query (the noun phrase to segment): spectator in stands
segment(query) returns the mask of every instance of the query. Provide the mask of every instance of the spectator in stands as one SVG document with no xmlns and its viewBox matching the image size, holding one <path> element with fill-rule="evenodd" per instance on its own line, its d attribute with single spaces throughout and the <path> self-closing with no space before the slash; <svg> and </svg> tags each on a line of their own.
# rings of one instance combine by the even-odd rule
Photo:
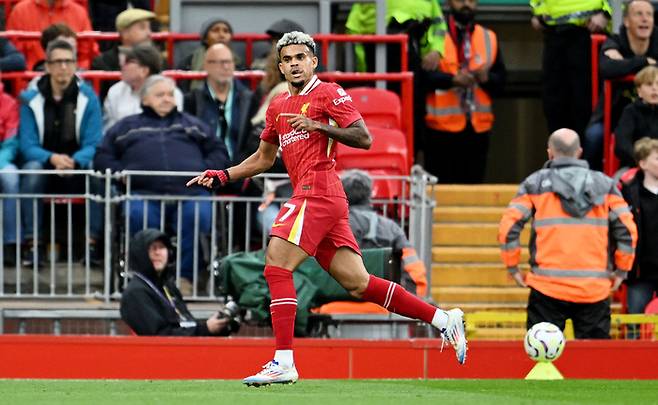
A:
<svg viewBox="0 0 658 405">
<path fill-rule="evenodd" d="M 67 41 L 55 40 L 48 45 L 46 53 L 46 74 L 37 81 L 35 88 L 29 88 L 21 94 L 19 137 L 20 152 L 24 162 L 21 169 L 47 169 L 68 170 L 89 168 L 102 132 L 102 121 L 100 104 L 94 90 L 75 76 L 76 68 L 75 50 Z M 68 177 L 57 177 L 42 175 L 28 175 L 21 180 L 21 193 L 30 194 L 43 194 L 46 190 L 46 185 L 55 192 L 80 192 L 83 187 L 80 176 Z M 38 210 L 37 225 L 33 221 L 33 206 L 32 199 L 22 199 L 22 207 L 24 234 L 29 245 L 33 246 L 34 225 L 41 229 L 41 209 Z"/>
<path fill-rule="evenodd" d="M 25 70 L 26 67 L 25 58 L 16 48 L 10 41 L 5 38 L 0 38 L 0 72 L 18 71 Z"/>
<path fill-rule="evenodd" d="M 591 45 L 590 34 L 608 32 L 612 11 L 607 0 L 587 1 L 553 0 L 529 0 L 533 13 L 531 20 L 532 27 L 544 33 L 544 43 L 542 69 L 543 73 L 543 104 L 549 132 L 562 128 L 570 128 L 583 137 L 592 112 L 591 97 Z"/>
<path fill-rule="evenodd" d="M 18 148 L 18 141 L 17 132 L 19 123 L 18 104 L 16 100 L 4 92 L 3 85 L 0 80 L 0 192 L 3 194 L 18 194 L 19 190 L 19 175 L 16 173 L 5 173 L 8 171 L 17 169 L 14 163 Z M 14 266 L 16 261 L 17 228 L 16 223 L 17 200 L 8 198 L 2 198 L 3 210 L 3 214 L 0 219 L 2 222 L 4 250 L 4 264 L 8 266 Z"/>
<path fill-rule="evenodd" d="M 91 18 L 91 22 L 94 30 L 104 32 L 110 32 L 116 30 L 115 21 L 117 16 L 128 8 L 129 4 L 134 8 L 152 11 L 151 6 L 152 1 L 148 0 L 88 0 L 89 8 L 89 13 Z"/>
<path fill-rule="evenodd" d="M 643 137 L 635 143 L 634 148 L 636 160 L 640 169 L 633 178 L 623 182 L 622 193 L 629 205 L 638 229 L 638 242 L 633 267 L 626 282 L 628 288 L 627 293 L 628 313 L 644 313 L 645 308 L 655 293 L 658 293 L 658 244 L 658 139 Z M 636 333 L 635 328 L 631 331 Z"/>
<path fill-rule="evenodd" d="M 364 249 L 392 247 L 394 253 L 401 257 L 401 274 L 400 284 L 407 290 L 419 296 L 425 296 L 427 292 L 426 268 L 400 226 L 392 220 L 377 213 L 373 208 L 371 203 L 372 187 L 372 178 L 363 170 L 348 170 L 341 175 L 341 179 L 349 204 L 349 220 L 351 229 L 360 248 Z"/>
<path fill-rule="evenodd" d="M 55 23 L 61 22 L 66 23 L 74 32 L 91 31 L 91 24 L 85 8 L 73 0 L 24 0 L 15 5 L 7 21 L 7 30 L 40 31 Z M 21 40 L 16 42 L 16 46 L 27 59 L 27 68 L 32 70 L 36 62 L 44 59 L 44 50 L 40 47 L 39 40 Z M 97 44 L 90 41 L 81 41 L 78 48 L 78 67 L 88 70 L 92 58 L 98 49 Z"/>
<path fill-rule="evenodd" d="M 422 71 L 435 71 L 439 64 L 440 56 L 444 54 L 444 40 L 447 30 L 446 23 L 438 0 L 386 0 L 386 34 L 408 34 L 408 69 L 414 73 L 414 98 L 413 102 L 414 120 L 414 145 L 408 145 L 414 148 L 414 152 L 429 150 L 425 144 L 425 99 L 427 88 Z M 376 26 L 376 4 L 356 3 L 352 7 L 346 22 L 346 32 L 353 34 L 374 34 Z M 354 48 L 356 56 L 356 71 L 373 71 L 375 55 L 374 46 L 366 46 L 357 43 Z M 400 50 L 398 44 L 387 45 L 387 61 L 386 72 L 397 72 L 401 71 Z M 396 82 L 388 87 L 398 93 L 399 86 Z"/>
<path fill-rule="evenodd" d="M 56 39 L 63 40 L 70 43 L 77 50 L 77 35 L 69 26 L 64 23 L 55 23 L 45 28 L 42 32 L 40 43 L 44 53 L 49 43 Z M 45 71 L 45 60 L 41 60 L 36 62 L 32 70 L 37 71 Z"/>
<path fill-rule="evenodd" d="M 172 79 L 159 75 L 151 75 L 141 87 L 142 113 L 124 118 L 109 129 L 98 148 L 94 161 L 94 167 L 101 171 L 109 168 L 114 172 L 125 170 L 173 171 L 196 171 L 229 164 L 225 146 L 205 123 L 193 116 L 177 111 L 175 103 L 175 84 Z M 184 200 L 182 204 L 182 220 L 181 239 L 177 245 L 181 256 L 181 289 L 186 295 L 192 292 L 194 249 L 195 210 L 198 205 L 198 228 L 201 233 L 210 232 L 211 205 L 209 201 Z M 188 188 L 175 177 L 151 176 L 136 176 L 131 179 L 131 193 L 138 195 L 209 196 L 209 192 L 200 188 Z M 160 228 L 161 201 L 133 200 L 126 206 L 131 235 L 143 228 L 143 216 L 147 214 L 147 226 Z M 177 232 L 177 204 L 166 204 L 163 215 L 169 226 Z"/>
<path fill-rule="evenodd" d="M 216 44 L 223 44 L 230 47 L 231 40 L 233 35 L 233 29 L 229 22 L 223 19 L 214 17 L 204 22 L 200 31 L 201 45 L 186 57 L 178 64 L 177 69 L 185 70 L 198 71 L 205 70 L 205 56 L 208 48 Z M 204 83 L 202 80 L 193 80 L 188 88 L 194 90 L 202 87 Z M 237 55 L 233 54 L 234 62 L 234 66 L 241 68 L 243 64 Z"/>
<path fill-rule="evenodd" d="M 221 42 L 209 47 L 205 55 L 203 68 L 207 73 L 207 79 L 202 87 L 196 89 L 187 94 L 185 98 L 185 112 L 194 115 L 209 125 L 211 130 L 225 145 L 232 163 L 239 162 L 253 153 L 255 149 L 246 150 L 247 140 L 251 126 L 250 121 L 257 107 L 257 101 L 253 96 L 253 92 L 234 77 L 235 71 L 234 57 L 230 48 Z"/>
<path fill-rule="evenodd" d="M 447 0 L 451 10 L 447 16 L 449 31 L 445 38 L 445 51 L 439 60 L 438 70 L 425 72 L 426 113 L 425 120 L 426 129 L 425 146 L 426 154 L 425 167 L 428 171 L 437 176 L 442 183 L 481 183 L 484 179 L 487 158 L 494 117 L 492 107 L 492 96 L 501 92 L 506 78 L 506 70 L 497 38 L 494 32 L 474 22 L 477 4 L 477 0 Z"/>
<path fill-rule="evenodd" d="M 283 19 L 273 22 L 265 32 L 270 38 L 270 46 L 268 51 L 258 56 L 252 61 L 251 68 L 253 70 L 267 70 L 270 65 L 270 60 L 274 59 L 279 79 L 275 81 L 274 78 L 270 78 L 270 83 L 267 83 L 268 77 L 264 78 L 261 82 L 261 86 L 266 82 L 264 94 L 265 94 L 275 85 L 283 81 L 277 65 L 278 59 L 276 53 L 276 43 L 285 33 L 295 31 L 306 32 L 304 28 L 299 24 L 289 19 Z"/>
<path fill-rule="evenodd" d="M 519 286 L 531 288 L 527 310 L 527 327 L 545 321 L 552 323 L 563 329 L 567 318 L 572 318 L 576 338 L 610 338 L 610 292 L 617 289 L 632 266 L 637 238 L 637 229 L 631 214 L 614 181 L 601 172 L 589 170 L 586 162 L 579 159 L 582 150 L 577 132 L 569 129 L 561 129 L 551 134 L 548 141 L 548 161 L 544 168 L 532 174 L 521 183 L 519 190 L 506 209 L 501 220 L 498 235 L 503 261 L 512 277 Z M 530 243 L 530 272 L 525 277 L 519 270 L 520 238 L 523 227 L 530 219 L 532 224 Z M 614 272 L 608 270 L 609 258 L 613 258 Z"/>
<path fill-rule="evenodd" d="M 92 62 L 91 66 L 92 70 L 119 71 L 125 61 L 125 54 L 127 50 L 138 44 L 151 41 L 151 30 L 150 21 L 156 16 L 153 12 L 141 9 L 133 8 L 121 12 L 116 18 L 115 24 L 116 30 L 120 36 L 120 43 L 97 56 Z M 101 86 L 101 100 L 104 101 L 108 91 L 115 81 L 104 81 Z"/>
<path fill-rule="evenodd" d="M 626 2 L 623 11 L 623 23 L 618 34 L 614 34 L 603 43 L 600 55 L 600 74 L 602 80 L 620 78 L 636 73 L 646 66 L 655 65 L 658 58 L 658 33 L 654 29 L 654 10 L 650 0 L 631 0 Z M 593 170 L 602 170 L 603 148 L 603 97 L 601 97 L 596 109 L 593 114 L 583 140 L 584 156 Z M 612 103 L 611 129 L 614 129 L 625 106 L 632 102 L 635 97 L 635 90 L 632 83 L 617 83 L 613 86 Z"/>
<path fill-rule="evenodd" d="M 658 139 L 658 116 L 654 113 L 658 107 L 658 67 L 652 66 L 647 66 L 640 71 L 635 77 L 634 82 L 639 98 L 625 107 L 615 130 L 616 141 L 615 146 L 615 154 L 619 158 L 621 167 L 630 167 L 635 165 L 633 149 L 633 145 L 636 141 L 645 136 Z"/>
<path fill-rule="evenodd" d="M 141 100 L 139 93 L 145 81 L 149 76 L 160 73 L 162 65 L 162 59 L 159 51 L 151 43 L 140 43 L 126 51 L 124 64 L 121 68 L 121 74 L 122 80 L 111 86 L 104 102 L 104 131 L 106 131 L 119 120 L 130 115 L 142 113 Z M 183 108 L 183 93 L 176 87 L 175 92 L 176 105 L 180 112 Z"/>
<path fill-rule="evenodd" d="M 217 314 L 204 321 L 195 319 L 183 299 L 181 292 L 176 286 L 170 263 L 173 246 L 168 236 L 156 229 L 144 229 L 134 235 L 130 244 L 129 261 L 132 277 L 122 294 L 120 308 L 121 317 L 136 334 L 142 336 L 202 336 L 227 335 L 228 318 L 220 318 Z"/>
</svg>

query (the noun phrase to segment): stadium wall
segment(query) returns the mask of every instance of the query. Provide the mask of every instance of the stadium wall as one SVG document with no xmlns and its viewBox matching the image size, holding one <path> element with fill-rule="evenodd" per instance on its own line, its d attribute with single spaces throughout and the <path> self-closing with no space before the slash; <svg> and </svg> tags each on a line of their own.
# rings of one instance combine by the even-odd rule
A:
<svg viewBox="0 0 658 405">
<path fill-rule="evenodd" d="M 271 357 L 273 345 L 273 339 L 220 338 L 103 337 L 83 336 L 2 335 L 0 339 L 0 378 L 117 379 L 238 379 L 252 373 Z M 440 340 L 432 339 L 382 341 L 335 339 L 297 339 L 296 344 L 296 363 L 304 379 L 421 378 L 523 378 L 534 365 L 524 352 L 522 342 L 493 342 L 477 341 L 470 343 L 467 365 L 461 367 L 456 363 L 452 348 L 446 347 L 440 352 Z M 658 379 L 658 342 L 644 341 L 569 341 L 563 355 L 555 364 L 566 378 L 629 379 Z"/>
</svg>

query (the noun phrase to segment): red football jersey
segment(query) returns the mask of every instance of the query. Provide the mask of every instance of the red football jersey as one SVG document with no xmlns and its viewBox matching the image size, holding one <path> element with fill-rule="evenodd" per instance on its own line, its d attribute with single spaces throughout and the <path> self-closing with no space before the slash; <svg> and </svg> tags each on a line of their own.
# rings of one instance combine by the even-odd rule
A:
<svg viewBox="0 0 658 405">
<path fill-rule="evenodd" d="M 294 196 L 310 195 L 345 196 L 340 179 L 335 170 L 336 141 L 319 131 L 295 130 L 288 122 L 289 117 L 280 117 L 280 113 L 302 114 L 313 120 L 345 128 L 362 117 L 353 105 L 351 97 L 338 84 L 321 82 L 316 75 L 309 82 L 299 94 L 295 96 L 286 91 L 273 99 L 266 113 L 266 125 L 261 135 L 261 139 L 269 143 L 280 146 L 282 151 L 281 155 L 289 174 L 294 190 Z"/>
</svg>

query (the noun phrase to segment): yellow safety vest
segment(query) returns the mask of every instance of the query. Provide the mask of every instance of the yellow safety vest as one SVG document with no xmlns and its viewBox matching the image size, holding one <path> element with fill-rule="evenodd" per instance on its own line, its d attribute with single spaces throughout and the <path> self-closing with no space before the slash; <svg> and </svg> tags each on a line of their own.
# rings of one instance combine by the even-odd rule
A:
<svg viewBox="0 0 658 405">
<path fill-rule="evenodd" d="M 472 95 L 464 94 L 465 89 L 454 87 L 449 90 L 437 90 L 427 95 L 426 100 L 427 113 L 425 118 L 427 127 L 440 131 L 451 132 L 460 132 L 466 127 L 468 114 L 470 117 L 471 123 L 477 134 L 491 129 L 494 121 L 490 96 L 476 84 L 472 89 Z M 467 69 L 472 72 L 484 67 L 489 69 L 495 60 L 498 48 L 497 38 L 494 32 L 476 24 L 470 38 L 470 48 L 471 54 L 468 62 Z M 445 56 L 440 59 L 439 71 L 455 75 L 460 69 L 457 48 L 450 35 L 446 35 L 445 42 Z"/>
<path fill-rule="evenodd" d="M 605 12 L 609 15 L 612 15 L 612 9 L 606 0 L 531 0 L 530 5 L 533 10 L 533 14 L 537 16 L 541 16 L 547 25 L 555 25 L 570 24 L 583 26 L 591 16 L 600 12 Z"/>
</svg>

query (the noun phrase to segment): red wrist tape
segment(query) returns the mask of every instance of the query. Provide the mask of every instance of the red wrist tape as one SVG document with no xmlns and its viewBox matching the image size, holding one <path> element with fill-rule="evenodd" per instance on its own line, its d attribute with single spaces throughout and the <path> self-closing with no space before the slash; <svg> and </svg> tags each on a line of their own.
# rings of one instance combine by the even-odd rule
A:
<svg viewBox="0 0 658 405">
<path fill-rule="evenodd" d="M 204 177 L 211 178 L 217 178 L 221 186 L 223 186 L 229 182 L 230 178 L 228 171 L 225 169 L 221 169 L 223 170 L 206 170 L 204 173 Z"/>
</svg>

